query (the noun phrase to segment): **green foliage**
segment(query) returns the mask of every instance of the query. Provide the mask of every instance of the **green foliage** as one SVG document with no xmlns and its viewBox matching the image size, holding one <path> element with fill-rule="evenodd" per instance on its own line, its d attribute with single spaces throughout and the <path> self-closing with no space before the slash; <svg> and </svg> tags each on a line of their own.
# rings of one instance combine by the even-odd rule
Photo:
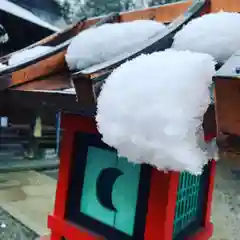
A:
<svg viewBox="0 0 240 240">
<path fill-rule="evenodd" d="M 68 0 L 64 0 L 61 4 L 61 13 L 63 17 L 67 23 L 71 23 L 71 15 L 73 14 L 71 10 L 71 5 Z"/>
<path fill-rule="evenodd" d="M 184 0 L 152 0 L 149 2 L 149 6 L 155 6 L 162 5 L 166 4 L 180 2 Z"/>
<path fill-rule="evenodd" d="M 90 0 L 88 1 L 87 1 L 84 7 L 85 12 L 89 15 L 92 16 L 96 15 L 94 16 L 104 15 L 110 12 L 116 12 L 121 11 L 121 5 L 119 1 L 111 0 Z"/>
<path fill-rule="evenodd" d="M 119 1 L 115 0 L 87 0 L 85 4 L 82 6 L 80 11 L 78 14 L 78 16 L 83 16 L 83 15 L 87 17 L 99 16 L 108 14 L 112 12 L 117 12 L 126 11 L 132 8 L 133 2 L 132 4 L 132 0 L 123 0 Z"/>
<path fill-rule="evenodd" d="M 62 10 L 62 14 L 66 21 L 70 22 L 74 22 L 78 20 L 80 18 L 85 16 L 87 18 L 95 16 L 99 16 L 108 14 L 112 12 L 119 12 L 131 10 L 141 7 L 141 5 L 146 5 L 150 6 L 154 6 L 176 2 L 183 1 L 181 0 L 86 0 L 82 2 L 79 0 L 59 0 L 57 1 L 61 1 Z M 146 2 L 145 4 L 143 3 Z"/>
</svg>

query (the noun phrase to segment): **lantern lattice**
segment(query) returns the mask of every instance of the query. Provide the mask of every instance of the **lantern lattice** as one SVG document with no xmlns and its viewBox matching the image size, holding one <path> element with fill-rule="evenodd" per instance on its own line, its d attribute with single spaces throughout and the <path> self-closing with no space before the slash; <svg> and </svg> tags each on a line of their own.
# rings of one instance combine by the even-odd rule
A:
<svg viewBox="0 0 240 240">
<path fill-rule="evenodd" d="M 175 214 L 174 225 L 173 240 L 181 239 L 184 237 L 188 236 L 196 231 L 200 228 L 203 221 L 203 217 L 205 197 L 204 192 L 207 186 L 208 172 L 208 166 L 206 166 L 204 170 L 202 175 L 197 176 L 186 172 L 181 173 L 179 179 L 179 183 L 177 197 Z"/>
</svg>

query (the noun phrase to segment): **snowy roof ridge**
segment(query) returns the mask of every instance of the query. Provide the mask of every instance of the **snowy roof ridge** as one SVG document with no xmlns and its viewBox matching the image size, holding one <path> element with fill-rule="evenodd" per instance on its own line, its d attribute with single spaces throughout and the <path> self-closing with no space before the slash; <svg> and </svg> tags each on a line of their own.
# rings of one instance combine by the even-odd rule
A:
<svg viewBox="0 0 240 240">
<path fill-rule="evenodd" d="M 1 10 L 12 14 L 26 20 L 34 23 L 38 25 L 49 29 L 55 31 L 60 31 L 60 29 L 42 20 L 29 11 L 7 0 L 1 0 L 0 9 Z"/>
</svg>

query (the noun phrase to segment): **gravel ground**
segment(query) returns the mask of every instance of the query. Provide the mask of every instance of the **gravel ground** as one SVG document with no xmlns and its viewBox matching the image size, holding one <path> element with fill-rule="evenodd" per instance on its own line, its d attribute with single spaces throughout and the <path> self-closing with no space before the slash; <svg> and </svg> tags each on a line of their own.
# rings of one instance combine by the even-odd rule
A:
<svg viewBox="0 0 240 240">
<path fill-rule="evenodd" d="M 240 160 L 231 162 L 222 160 L 218 162 L 217 167 L 217 174 L 215 184 L 213 211 L 212 221 L 214 222 L 214 229 L 215 227 L 214 235 L 211 240 L 240 240 L 240 229 L 239 227 L 240 223 Z M 7 213 L 0 208 L 0 240 L 34 240 L 37 236 L 35 233 L 28 229 L 20 223 L 13 218 Z M 57 171 L 50 171 L 45 173 L 53 178 L 57 177 Z M 239 163 L 237 166 L 236 162 Z M 231 171 L 236 170 L 238 171 Z"/>
<path fill-rule="evenodd" d="M 213 197 L 212 222 L 213 220 L 215 230 L 213 238 L 211 240 L 240 240 L 240 178 L 240 159 L 234 159 L 231 161 L 226 161 L 223 156 L 221 161 L 218 162 L 217 167 L 217 173 L 215 183 L 215 189 Z"/>
<path fill-rule="evenodd" d="M 32 240 L 36 239 L 37 235 L 33 232 L 27 228 L 15 219 L 13 218 L 6 212 L 2 209 L 0 207 L 0 240 Z"/>
</svg>

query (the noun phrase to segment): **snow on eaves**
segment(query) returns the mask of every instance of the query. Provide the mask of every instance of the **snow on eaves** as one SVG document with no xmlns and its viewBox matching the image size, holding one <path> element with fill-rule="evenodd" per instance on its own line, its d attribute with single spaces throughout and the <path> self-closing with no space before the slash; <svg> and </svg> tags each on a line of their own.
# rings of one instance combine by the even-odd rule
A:
<svg viewBox="0 0 240 240">
<path fill-rule="evenodd" d="M 53 48 L 54 47 L 46 46 L 38 46 L 24 50 L 17 51 L 17 52 L 12 54 L 10 58 L 8 60 L 7 65 L 6 63 L 4 64 L 0 63 L 0 70 L 2 70 L 7 67 L 11 65 L 16 65 L 35 58 L 52 50 Z"/>
<path fill-rule="evenodd" d="M 200 174 L 204 165 L 208 162 L 209 157 L 206 146 L 204 146 L 203 136 L 201 126 L 203 120 L 203 116 L 210 102 L 209 90 L 215 71 L 215 63 L 213 59 L 210 55 L 185 51 L 166 50 L 162 52 L 157 52 L 150 55 L 142 55 L 130 61 L 123 64 L 112 73 L 107 79 L 99 96 L 97 106 L 98 107 L 96 119 L 99 131 L 103 137 L 103 141 L 109 145 L 117 149 L 119 156 L 127 157 L 129 161 L 136 163 L 147 163 L 156 167 L 160 170 L 166 170 L 187 171 L 194 174 Z"/>
<path fill-rule="evenodd" d="M 215 60 L 221 63 L 225 62 L 234 52 L 240 49 L 240 31 L 238 31 L 236 27 L 240 25 L 240 13 L 223 12 L 219 12 L 215 13 L 206 14 L 191 21 L 178 32 L 176 33 L 172 47 L 173 48 L 179 50 L 188 50 L 196 52 L 207 53 L 213 56 Z"/>
<path fill-rule="evenodd" d="M 0 5 L 0 10 L 10 13 L 21 18 L 34 23 L 41 26 L 49 29 L 55 31 L 60 31 L 60 29 L 42 20 L 36 16 L 32 13 L 25 9 L 7 0 L 1 0 Z"/>
<path fill-rule="evenodd" d="M 35 47 L 14 53 L 12 55 L 9 59 L 8 62 L 9 65 L 13 65 L 21 63 L 24 61 L 27 61 L 35 58 L 41 55 L 42 54 L 47 53 L 49 51 L 53 49 L 53 47 L 47 46 L 37 46 Z"/>
<path fill-rule="evenodd" d="M 0 70 L 2 70 L 8 66 L 5 64 L 0 63 Z"/>
<path fill-rule="evenodd" d="M 76 92 L 75 88 L 69 88 L 62 90 L 64 93 L 76 93 Z"/>
<path fill-rule="evenodd" d="M 151 20 L 134 20 L 136 21 L 120 23 L 106 24 L 96 28 L 90 28 L 84 31 L 79 33 L 72 41 L 67 50 L 65 57 L 69 67 L 71 70 L 82 69 L 111 59 L 123 53 L 129 51 L 137 45 L 158 33 L 166 28 L 164 24 Z"/>
</svg>

